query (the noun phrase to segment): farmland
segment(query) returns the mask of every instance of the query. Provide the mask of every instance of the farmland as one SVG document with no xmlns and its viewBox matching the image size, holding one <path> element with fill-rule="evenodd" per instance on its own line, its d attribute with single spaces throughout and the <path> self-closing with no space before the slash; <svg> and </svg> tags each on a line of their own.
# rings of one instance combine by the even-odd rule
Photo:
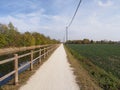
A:
<svg viewBox="0 0 120 90">
<path fill-rule="evenodd" d="M 116 44 L 68 44 L 67 46 L 71 52 L 75 57 L 76 58 L 78 59 L 83 66 L 89 73 L 91 77 L 95 78 L 98 83 L 100 86 L 101 87 L 105 90 L 105 89 L 108 90 L 108 89 L 111 90 L 116 90 L 120 88 L 119 84 L 120 78 L 120 45 Z"/>
</svg>

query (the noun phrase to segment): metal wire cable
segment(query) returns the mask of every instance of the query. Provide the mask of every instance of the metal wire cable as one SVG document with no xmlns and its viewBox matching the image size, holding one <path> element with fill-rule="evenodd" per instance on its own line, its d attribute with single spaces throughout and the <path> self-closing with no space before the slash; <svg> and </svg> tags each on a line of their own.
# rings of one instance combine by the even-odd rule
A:
<svg viewBox="0 0 120 90">
<path fill-rule="evenodd" d="M 67 27 L 67 28 L 70 27 L 76 15 L 79 8 L 81 4 L 82 0 L 80 0 L 77 7 L 73 16 L 70 22 Z"/>
</svg>

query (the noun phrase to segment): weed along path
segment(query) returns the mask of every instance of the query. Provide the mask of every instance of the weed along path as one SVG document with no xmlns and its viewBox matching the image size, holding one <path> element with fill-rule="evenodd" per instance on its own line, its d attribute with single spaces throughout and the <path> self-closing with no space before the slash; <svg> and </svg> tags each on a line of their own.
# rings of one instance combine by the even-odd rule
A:
<svg viewBox="0 0 120 90">
<path fill-rule="evenodd" d="M 23 86 L 19 89 L 22 90 L 80 90 L 78 85 L 76 84 L 75 77 L 73 73 L 72 69 L 69 64 L 67 60 L 67 58 L 66 53 L 62 44 L 61 44 L 46 62 L 41 66 L 31 78 L 27 81 L 26 85 Z"/>
</svg>

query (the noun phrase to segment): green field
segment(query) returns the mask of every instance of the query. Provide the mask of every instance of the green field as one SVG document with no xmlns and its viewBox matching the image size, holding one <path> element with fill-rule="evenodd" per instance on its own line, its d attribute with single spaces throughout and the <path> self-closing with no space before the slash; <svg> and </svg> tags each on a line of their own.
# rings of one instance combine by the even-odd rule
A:
<svg viewBox="0 0 120 90">
<path fill-rule="evenodd" d="M 87 69 L 91 76 L 95 78 L 98 82 L 99 85 L 103 88 L 107 90 L 112 90 L 116 89 L 114 90 L 120 89 L 120 87 L 118 83 L 120 80 L 120 45 L 116 44 L 68 44 L 67 46 L 70 50 L 73 55 L 82 62 L 82 65 Z"/>
</svg>

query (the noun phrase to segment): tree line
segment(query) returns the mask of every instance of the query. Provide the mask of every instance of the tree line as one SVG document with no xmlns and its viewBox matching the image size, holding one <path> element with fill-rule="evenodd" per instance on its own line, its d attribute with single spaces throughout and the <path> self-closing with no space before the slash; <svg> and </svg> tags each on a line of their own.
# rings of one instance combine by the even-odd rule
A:
<svg viewBox="0 0 120 90">
<path fill-rule="evenodd" d="M 118 42 L 113 41 L 109 40 L 111 41 L 105 40 L 96 41 L 87 39 L 82 39 L 84 40 L 69 40 L 65 43 L 68 44 L 111 44 L 120 43 Z"/>
<path fill-rule="evenodd" d="M 51 37 L 46 37 L 46 36 L 37 32 L 32 32 L 34 33 L 29 32 L 21 33 L 18 31 L 16 27 L 14 27 L 14 25 L 10 22 L 8 25 L 4 24 L 0 24 L 0 48 L 13 47 L 29 46 L 37 45 L 50 44 L 54 44 L 59 43 L 59 41 L 54 39 L 49 38 Z"/>
</svg>

